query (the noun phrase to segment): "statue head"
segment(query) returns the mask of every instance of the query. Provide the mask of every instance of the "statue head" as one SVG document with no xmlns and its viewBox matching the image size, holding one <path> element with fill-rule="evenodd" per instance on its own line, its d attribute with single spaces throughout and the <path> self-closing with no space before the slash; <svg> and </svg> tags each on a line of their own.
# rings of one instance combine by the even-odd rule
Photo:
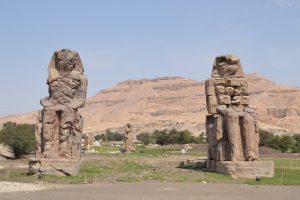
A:
<svg viewBox="0 0 300 200">
<path fill-rule="evenodd" d="M 56 64 L 57 70 L 62 71 L 60 70 L 67 71 L 72 71 L 75 66 L 77 61 L 77 57 L 76 53 L 70 50 L 66 49 L 63 49 L 55 53 L 56 55 Z"/>
<path fill-rule="evenodd" d="M 212 76 L 212 78 L 223 77 L 233 76 L 238 77 L 244 77 L 244 74 L 242 70 L 239 57 L 232 55 L 222 55 L 224 56 L 220 56 L 216 57 L 213 67 Z"/>
<path fill-rule="evenodd" d="M 131 129 L 132 128 L 132 124 L 131 123 L 127 123 L 126 126 L 126 128 Z"/>
<path fill-rule="evenodd" d="M 68 72 L 76 71 L 80 73 L 83 73 L 83 66 L 80 57 L 78 53 L 69 49 L 60 49 L 62 50 L 55 51 L 50 61 L 48 68 L 49 72 L 50 70 L 54 70 Z"/>
</svg>

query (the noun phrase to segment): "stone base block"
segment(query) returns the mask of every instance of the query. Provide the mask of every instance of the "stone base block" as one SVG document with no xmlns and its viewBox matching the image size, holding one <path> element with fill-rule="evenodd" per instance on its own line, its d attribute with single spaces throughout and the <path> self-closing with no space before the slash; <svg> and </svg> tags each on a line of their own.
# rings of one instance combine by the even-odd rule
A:
<svg viewBox="0 0 300 200">
<path fill-rule="evenodd" d="M 273 161 L 217 161 L 209 160 L 208 162 L 208 166 L 209 170 L 224 174 L 228 174 L 235 178 L 242 177 L 248 178 L 263 177 L 273 177 L 274 175 L 274 165 Z"/>
<path fill-rule="evenodd" d="M 52 175 L 71 176 L 78 175 L 80 168 L 80 160 L 78 159 L 55 159 L 35 158 L 30 158 L 29 161 L 29 174 L 34 174 L 41 173 L 44 175 Z"/>
</svg>

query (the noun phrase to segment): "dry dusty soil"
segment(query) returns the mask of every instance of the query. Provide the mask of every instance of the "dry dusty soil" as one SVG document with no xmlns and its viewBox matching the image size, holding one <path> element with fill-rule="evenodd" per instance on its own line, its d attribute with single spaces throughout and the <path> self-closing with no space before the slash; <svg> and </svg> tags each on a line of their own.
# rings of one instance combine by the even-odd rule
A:
<svg viewBox="0 0 300 200">
<path fill-rule="evenodd" d="M 148 182 L 139 182 L 135 183 L 105 183 L 89 185 L 72 185 L 53 187 L 49 187 L 43 190 L 27 192 L 20 192 L 0 193 L 0 200 L 49 200 L 57 199 L 70 200 L 99 200 L 148 200 L 152 199 L 167 200 L 216 200 L 220 199 L 225 200 L 284 200 L 297 200 L 300 196 L 300 186 L 255 186 L 236 184 L 212 184 L 192 183 Z"/>
</svg>

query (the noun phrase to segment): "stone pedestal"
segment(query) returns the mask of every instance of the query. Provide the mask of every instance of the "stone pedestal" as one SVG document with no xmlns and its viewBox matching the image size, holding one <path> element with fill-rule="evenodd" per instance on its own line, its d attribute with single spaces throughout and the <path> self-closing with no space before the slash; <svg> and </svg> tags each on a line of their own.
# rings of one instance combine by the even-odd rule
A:
<svg viewBox="0 0 300 200">
<path fill-rule="evenodd" d="M 35 158 L 30 158 L 29 161 L 29 173 L 32 174 L 36 174 L 40 173 L 44 175 L 60 175 L 71 176 L 78 175 L 80 168 L 80 160 L 78 159 L 55 159 Z"/>
<path fill-rule="evenodd" d="M 235 178 L 242 177 L 248 178 L 263 177 L 273 177 L 274 175 L 274 165 L 273 161 L 219 161 L 209 160 L 208 163 L 208 169 L 219 173 L 226 174 L 230 175 Z"/>
</svg>

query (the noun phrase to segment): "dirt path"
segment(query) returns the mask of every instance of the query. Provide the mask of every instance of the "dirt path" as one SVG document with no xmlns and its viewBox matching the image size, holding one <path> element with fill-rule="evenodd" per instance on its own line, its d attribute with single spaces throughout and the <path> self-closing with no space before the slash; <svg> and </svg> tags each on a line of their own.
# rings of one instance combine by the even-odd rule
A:
<svg viewBox="0 0 300 200">
<path fill-rule="evenodd" d="M 141 182 L 137 183 L 118 183 L 114 184 L 110 183 L 105 183 L 90 185 L 72 185 L 64 186 L 61 188 L 51 189 L 34 192 L 0 193 L 0 200 L 19 200 L 23 199 L 38 200 L 51 200 L 55 199 L 74 200 L 142 200 L 158 199 L 161 200 L 210 200 L 241 200 L 239 199 L 248 200 L 264 200 L 268 199 L 277 200 L 295 200 L 299 199 L 300 193 L 300 187 L 294 186 L 256 186 L 232 184 L 212 184 L 190 183 L 174 183 L 166 182 L 168 183 L 154 182 Z"/>
</svg>

